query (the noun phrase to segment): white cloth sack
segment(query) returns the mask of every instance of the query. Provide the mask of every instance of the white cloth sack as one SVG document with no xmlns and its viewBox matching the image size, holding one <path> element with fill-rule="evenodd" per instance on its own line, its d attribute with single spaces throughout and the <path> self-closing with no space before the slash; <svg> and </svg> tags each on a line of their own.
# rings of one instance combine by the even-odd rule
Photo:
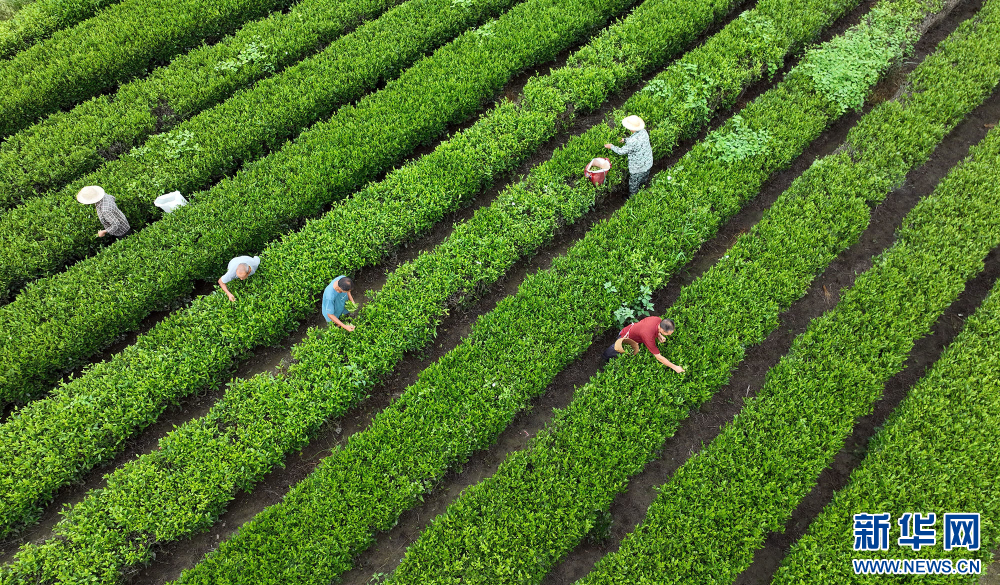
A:
<svg viewBox="0 0 1000 585">
<path fill-rule="evenodd" d="M 154 204 L 165 212 L 169 213 L 175 209 L 186 204 L 187 200 L 181 195 L 179 191 L 175 191 L 158 197 L 154 200 Z"/>
</svg>

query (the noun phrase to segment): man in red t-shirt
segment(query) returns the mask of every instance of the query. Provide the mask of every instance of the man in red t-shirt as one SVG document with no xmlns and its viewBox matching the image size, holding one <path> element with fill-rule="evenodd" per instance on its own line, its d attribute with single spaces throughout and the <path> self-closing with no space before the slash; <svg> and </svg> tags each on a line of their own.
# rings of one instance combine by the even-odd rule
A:
<svg viewBox="0 0 1000 585">
<path fill-rule="evenodd" d="M 661 355 L 657 343 L 665 341 L 666 337 L 674 332 L 676 326 L 672 320 L 651 316 L 623 328 L 619 335 L 619 339 L 629 339 L 639 343 L 644 344 L 657 361 L 679 373 L 683 373 L 685 369 L 672 363 Z M 603 358 L 607 361 L 620 355 L 614 344 L 604 351 Z"/>
</svg>

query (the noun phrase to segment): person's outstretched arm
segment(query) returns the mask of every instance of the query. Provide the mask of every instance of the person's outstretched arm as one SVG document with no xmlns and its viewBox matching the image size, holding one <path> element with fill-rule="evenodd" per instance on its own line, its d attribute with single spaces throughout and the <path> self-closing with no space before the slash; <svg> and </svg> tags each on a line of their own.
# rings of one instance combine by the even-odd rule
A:
<svg viewBox="0 0 1000 585">
<path fill-rule="evenodd" d="M 351 324 L 346 324 L 341 321 L 338 317 L 332 314 L 326 314 L 335 324 L 349 332 L 353 331 L 355 329 L 355 325 Z"/>
<path fill-rule="evenodd" d="M 231 302 L 235 302 L 235 298 L 232 294 L 228 289 L 225 282 L 223 282 L 221 278 L 217 281 Z"/>
<path fill-rule="evenodd" d="M 613 145 L 609 143 L 604 146 L 611 150 L 615 153 L 619 155 L 627 155 L 631 153 L 633 149 L 630 144 L 627 138 L 623 147 L 618 147 Z"/>
<path fill-rule="evenodd" d="M 661 354 L 654 354 L 654 356 L 659 362 L 668 367 L 672 369 L 678 373 L 683 373 L 685 370 L 681 367 L 676 365 L 671 362 Z"/>
</svg>

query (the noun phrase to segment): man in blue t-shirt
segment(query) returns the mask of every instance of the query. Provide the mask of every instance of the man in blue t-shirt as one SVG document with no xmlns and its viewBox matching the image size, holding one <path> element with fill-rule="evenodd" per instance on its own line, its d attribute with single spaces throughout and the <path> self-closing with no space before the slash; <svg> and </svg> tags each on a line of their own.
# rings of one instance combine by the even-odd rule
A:
<svg viewBox="0 0 1000 585">
<path fill-rule="evenodd" d="M 337 277 L 325 288 L 322 300 L 322 313 L 327 322 L 332 322 L 349 332 L 355 329 L 354 324 L 345 324 L 338 318 L 345 314 L 349 314 L 346 309 L 346 303 L 349 299 L 353 304 L 355 302 L 351 293 L 353 286 L 352 280 L 346 276 L 342 275 Z"/>
</svg>

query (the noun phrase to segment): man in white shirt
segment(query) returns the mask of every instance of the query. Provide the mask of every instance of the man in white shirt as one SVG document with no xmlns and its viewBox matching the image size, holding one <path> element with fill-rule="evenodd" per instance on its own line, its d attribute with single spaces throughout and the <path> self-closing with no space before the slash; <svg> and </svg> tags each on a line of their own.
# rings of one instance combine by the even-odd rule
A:
<svg viewBox="0 0 1000 585">
<path fill-rule="evenodd" d="M 231 302 L 235 302 L 235 297 L 228 289 L 226 284 L 234 278 L 238 278 L 242 281 L 252 274 L 256 272 L 260 262 L 259 257 L 239 256 L 232 259 L 228 264 L 227 272 L 217 280 L 219 284 L 228 297 Z"/>
</svg>

